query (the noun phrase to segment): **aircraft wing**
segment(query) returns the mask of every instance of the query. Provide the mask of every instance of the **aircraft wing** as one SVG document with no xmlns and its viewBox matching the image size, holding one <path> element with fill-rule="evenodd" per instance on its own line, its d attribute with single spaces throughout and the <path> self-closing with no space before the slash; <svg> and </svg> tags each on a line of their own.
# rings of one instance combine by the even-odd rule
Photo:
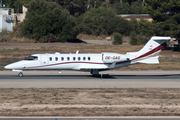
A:
<svg viewBox="0 0 180 120">
<path fill-rule="evenodd" d="M 108 68 L 109 69 L 113 69 L 115 67 L 116 63 L 117 62 L 113 62 Z"/>
</svg>

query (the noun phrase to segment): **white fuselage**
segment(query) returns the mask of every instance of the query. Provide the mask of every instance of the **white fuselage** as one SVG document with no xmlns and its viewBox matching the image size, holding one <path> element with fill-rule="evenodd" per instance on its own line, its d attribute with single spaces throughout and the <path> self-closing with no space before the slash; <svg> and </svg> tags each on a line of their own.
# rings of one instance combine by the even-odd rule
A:
<svg viewBox="0 0 180 120">
<path fill-rule="evenodd" d="M 121 67 L 129 64 L 129 62 L 125 54 L 112 53 L 108 53 L 90 54 L 61 54 L 57 53 L 59 54 L 34 54 L 29 57 L 36 57 L 36 59 L 27 59 L 17 62 L 10 64 L 5 67 L 6 69 L 19 70 L 40 70 L 44 69 L 65 70 L 75 70 L 90 71 L 96 69 L 102 71 L 100 70 L 112 69 L 112 67 L 110 68 L 109 68 L 112 64 L 112 63 L 116 62 L 116 63 L 113 67 L 114 68 Z"/>
</svg>

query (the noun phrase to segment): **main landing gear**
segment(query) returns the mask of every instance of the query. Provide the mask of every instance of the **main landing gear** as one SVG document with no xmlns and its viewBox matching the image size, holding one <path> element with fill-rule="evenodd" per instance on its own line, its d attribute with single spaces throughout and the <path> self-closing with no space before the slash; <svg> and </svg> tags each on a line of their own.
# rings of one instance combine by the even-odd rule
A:
<svg viewBox="0 0 180 120">
<path fill-rule="evenodd" d="M 21 71 L 18 75 L 19 77 L 23 77 L 23 73 Z"/>
<path fill-rule="evenodd" d="M 94 76 L 98 76 L 99 74 L 99 70 L 91 70 L 91 72 L 90 73 Z"/>
</svg>

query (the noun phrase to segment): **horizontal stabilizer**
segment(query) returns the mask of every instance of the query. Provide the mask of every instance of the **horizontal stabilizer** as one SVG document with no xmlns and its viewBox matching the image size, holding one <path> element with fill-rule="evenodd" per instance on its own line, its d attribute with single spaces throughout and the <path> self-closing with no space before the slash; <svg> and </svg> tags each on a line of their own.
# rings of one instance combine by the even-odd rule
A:
<svg viewBox="0 0 180 120">
<path fill-rule="evenodd" d="M 138 61 L 136 62 L 140 63 L 153 64 L 159 64 L 159 59 L 158 61 L 159 56 L 154 56 L 156 57 L 152 57 Z"/>
</svg>

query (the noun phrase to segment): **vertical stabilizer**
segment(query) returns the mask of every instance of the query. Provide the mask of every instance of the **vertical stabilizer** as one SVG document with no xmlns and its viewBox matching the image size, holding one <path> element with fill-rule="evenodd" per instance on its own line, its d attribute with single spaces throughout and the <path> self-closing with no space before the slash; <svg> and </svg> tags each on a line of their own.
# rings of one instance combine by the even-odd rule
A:
<svg viewBox="0 0 180 120">
<path fill-rule="evenodd" d="M 171 37 L 165 37 L 153 36 L 140 51 L 136 52 L 131 52 L 126 54 L 128 58 L 129 58 L 131 62 L 147 63 L 151 64 L 158 63 L 159 63 L 158 58 L 159 57 L 157 57 L 160 51 L 162 50 L 163 46 L 163 45 L 166 41 L 171 39 Z"/>
</svg>

